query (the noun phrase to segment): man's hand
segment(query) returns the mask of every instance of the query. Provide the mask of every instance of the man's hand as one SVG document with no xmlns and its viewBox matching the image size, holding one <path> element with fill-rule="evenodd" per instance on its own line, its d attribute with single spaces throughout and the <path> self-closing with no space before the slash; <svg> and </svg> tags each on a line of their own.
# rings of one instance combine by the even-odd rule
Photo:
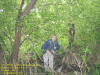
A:
<svg viewBox="0 0 100 75">
<path fill-rule="evenodd" d="M 56 50 L 56 47 L 53 48 Z"/>
<path fill-rule="evenodd" d="M 50 53 L 48 49 L 46 52 L 47 54 Z"/>
</svg>

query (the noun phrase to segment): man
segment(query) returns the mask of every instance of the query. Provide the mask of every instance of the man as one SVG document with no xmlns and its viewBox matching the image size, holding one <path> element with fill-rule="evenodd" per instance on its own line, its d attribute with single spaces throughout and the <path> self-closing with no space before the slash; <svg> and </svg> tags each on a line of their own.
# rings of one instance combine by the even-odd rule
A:
<svg viewBox="0 0 100 75">
<path fill-rule="evenodd" d="M 52 35 L 52 38 L 46 41 L 42 47 L 43 51 L 43 55 L 44 53 L 43 57 L 44 63 L 45 71 L 53 70 L 53 65 L 54 55 L 53 54 L 60 49 L 60 47 L 56 38 L 56 35 Z"/>
</svg>

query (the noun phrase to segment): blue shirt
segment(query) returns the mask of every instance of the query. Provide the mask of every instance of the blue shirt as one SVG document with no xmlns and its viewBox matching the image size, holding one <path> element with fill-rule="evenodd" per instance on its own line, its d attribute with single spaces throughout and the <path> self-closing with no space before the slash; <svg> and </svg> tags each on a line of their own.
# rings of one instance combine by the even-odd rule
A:
<svg viewBox="0 0 100 75">
<path fill-rule="evenodd" d="M 41 49 L 43 49 L 43 53 L 45 53 L 47 49 L 48 50 L 52 50 L 53 44 L 54 46 L 55 48 L 56 46 L 56 50 L 59 50 L 60 49 L 60 45 L 59 45 L 57 40 L 53 43 L 52 43 L 51 39 L 49 40 L 47 40 L 44 44 Z"/>
</svg>

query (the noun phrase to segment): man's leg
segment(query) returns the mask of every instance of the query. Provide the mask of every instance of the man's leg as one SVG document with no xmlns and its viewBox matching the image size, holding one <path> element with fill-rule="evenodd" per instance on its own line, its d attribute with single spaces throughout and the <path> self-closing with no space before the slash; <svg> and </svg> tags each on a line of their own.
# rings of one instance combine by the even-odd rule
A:
<svg viewBox="0 0 100 75">
<path fill-rule="evenodd" d="M 48 71 L 48 54 L 46 52 L 43 56 L 44 64 L 45 71 Z"/>
<path fill-rule="evenodd" d="M 50 70 L 54 71 L 53 70 L 53 62 L 54 58 L 53 54 L 50 53 L 49 56 L 49 64 Z"/>
</svg>

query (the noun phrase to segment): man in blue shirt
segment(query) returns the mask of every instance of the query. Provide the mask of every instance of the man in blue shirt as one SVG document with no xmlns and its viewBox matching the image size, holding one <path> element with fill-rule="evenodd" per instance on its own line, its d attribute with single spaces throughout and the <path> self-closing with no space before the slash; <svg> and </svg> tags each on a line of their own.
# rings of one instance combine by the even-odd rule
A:
<svg viewBox="0 0 100 75">
<path fill-rule="evenodd" d="M 58 42 L 56 38 L 56 35 L 52 35 L 52 38 L 46 41 L 42 47 L 43 51 L 43 55 L 44 53 L 43 57 L 45 70 L 49 71 L 47 70 L 53 70 L 53 65 L 54 55 L 53 54 L 60 49 L 60 44 L 59 46 Z"/>
</svg>

